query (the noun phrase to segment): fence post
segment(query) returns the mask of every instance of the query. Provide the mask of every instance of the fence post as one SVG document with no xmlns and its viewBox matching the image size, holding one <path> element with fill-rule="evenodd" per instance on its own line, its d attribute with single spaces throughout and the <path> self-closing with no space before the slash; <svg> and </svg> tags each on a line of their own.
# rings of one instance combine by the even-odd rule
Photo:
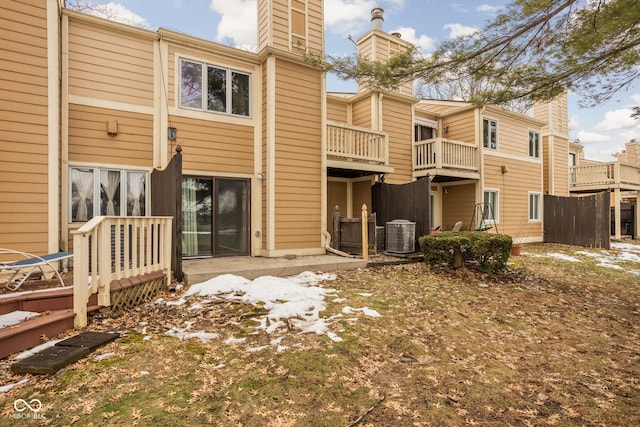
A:
<svg viewBox="0 0 640 427">
<path fill-rule="evenodd" d="M 89 273 L 88 244 L 88 237 L 83 234 L 73 234 L 74 261 L 73 266 L 73 290 L 74 324 L 75 327 L 85 327 L 87 324 L 87 304 L 89 295 L 88 284 Z"/>
<path fill-rule="evenodd" d="M 369 260 L 368 251 L 368 215 L 367 208 L 366 204 L 362 204 L 362 255 L 364 260 Z"/>
<path fill-rule="evenodd" d="M 331 247 L 338 250 L 341 250 L 340 243 L 340 212 L 339 207 L 337 204 L 334 209 L 332 220 L 333 220 L 333 234 L 331 242 Z"/>
</svg>

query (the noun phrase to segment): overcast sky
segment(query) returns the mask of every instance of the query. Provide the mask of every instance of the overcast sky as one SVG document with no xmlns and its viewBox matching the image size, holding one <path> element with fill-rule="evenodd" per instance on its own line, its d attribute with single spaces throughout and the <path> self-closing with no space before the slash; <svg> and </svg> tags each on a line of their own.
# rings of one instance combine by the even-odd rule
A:
<svg viewBox="0 0 640 427">
<path fill-rule="evenodd" d="M 430 53 L 439 43 L 447 39 L 479 30 L 507 4 L 507 0 L 454 0 L 450 2 L 439 0 L 325 0 L 326 53 L 333 55 L 348 55 L 354 53 L 354 46 L 349 37 L 356 39 L 370 29 L 370 11 L 375 7 L 382 7 L 384 11 L 384 30 L 388 32 L 399 32 L 403 38 L 417 46 L 426 54 Z M 160 27 L 168 28 L 201 38 L 254 51 L 256 47 L 256 0 L 121 0 L 116 2 L 109 2 L 109 8 L 118 19 L 128 23 L 153 29 Z M 585 148 L 586 157 L 594 160 L 614 161 L 613 154 L 624 149 L 624 143 L 632 139 L 640 139 L 640 120 L 631 119 L 632 106 L 640 105 L 640 83 L 629 92 L 621 92 L 609 102 L 590 109 L 578 108 L 578 99 L 574 94 L 569 95 L 570 133 L 572 138 L 578 138 Z M 355 82 L 342 82 L 330 76 L 327 81 L 328 91 L 355 91 Z"/>
</svg>

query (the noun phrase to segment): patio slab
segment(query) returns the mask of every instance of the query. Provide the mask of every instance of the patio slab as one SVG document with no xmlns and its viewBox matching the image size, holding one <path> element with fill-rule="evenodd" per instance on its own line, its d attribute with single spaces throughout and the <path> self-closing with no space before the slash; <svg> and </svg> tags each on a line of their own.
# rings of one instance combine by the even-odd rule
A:
<svg viewBox="0 0 640 427">
<path fill-rule="evenodd" d="M 295 275 L 305 271 L 322 272 L 329 272 L 341 270 L 351 270 L 367 267 L 368 262 L 362 259 L 341 257 L 334 255 L 317 255 L 315 256 L 302 256 L 277 258 L 257 257 L 243 257 L 196 259 L 184 260 L 183 265 L 184 280 L 187 285 L 203 282 L 217 276 L 224 274 L 232 274 L 244 277 L 250 280 L 263 276 L 285 277 Z"/>
</svg>

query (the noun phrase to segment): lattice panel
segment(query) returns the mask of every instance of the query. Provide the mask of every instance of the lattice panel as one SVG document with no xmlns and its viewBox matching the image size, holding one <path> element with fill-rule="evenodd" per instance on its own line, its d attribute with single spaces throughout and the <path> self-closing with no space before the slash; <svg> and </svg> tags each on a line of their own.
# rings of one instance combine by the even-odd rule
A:
<svg viewBox="0 0 640 427">
<path fill-rule="evenodd" d="M 166 289 L 166 276 L 163 277 L 140 283 L 130 287 L 116 291 L 111 293 L 111 308 L 113 312 L 136 306 L 148 300 L 157 294 L 161 290 Z"/>
</svg>

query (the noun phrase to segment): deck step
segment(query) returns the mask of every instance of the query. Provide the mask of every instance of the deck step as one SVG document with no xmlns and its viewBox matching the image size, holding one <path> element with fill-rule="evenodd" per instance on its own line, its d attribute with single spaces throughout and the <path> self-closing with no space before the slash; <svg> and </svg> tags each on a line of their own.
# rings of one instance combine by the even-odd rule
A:
<svg viewBox="0 0 640 427">
<path fill-rule="evenodd" d="M 64 309 L 55 311 L 25 320 L 16 325 L 0 329 L 0 358 L 4 358 L 10 355 L 43 344 L 42 336 L 53 337 L 74 327 L 74 313 L 72 309 Z"/>
<path fill-rule="evenodd" d="M 69 309 L 73 309 L 73 287 L 60 288 L 43 291 L 21 293 L 14 295 L 0 297 L 0 315 L 9 313 L 20 310 L 40 313 L 50 311 Z M 88 305 L 97 305 L 97 295 L 93 293 L 90 297 Z"/>
</svg>

